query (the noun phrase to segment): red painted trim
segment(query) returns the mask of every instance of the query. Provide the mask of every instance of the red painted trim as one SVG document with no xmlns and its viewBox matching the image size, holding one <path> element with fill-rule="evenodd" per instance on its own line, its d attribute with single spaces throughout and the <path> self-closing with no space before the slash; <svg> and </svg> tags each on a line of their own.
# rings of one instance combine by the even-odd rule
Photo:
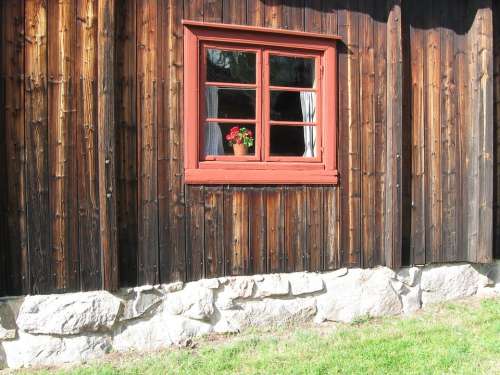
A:
<svg viewBox="0 0 500 375">
<path fill-rule="evenodd" d="M 246 184 L 334 184 L 338 183 L 337 162 L 337 62 L 336 42 L 338 37 L 311 33 L 242 26 L 184 21 L 184 79 L 185 89 L 184 94 L 185 182 L 193 184 L 229 183 Z M 236 157 L 228 155 L 204 156 L 202 140 L 205 122 L 255 123 L 256 142 L 255 147 L 255 155 Z M 206 82 L 205 53 L 206 48 L 230 49 L 240 51 L 252 51 L 256 53 L 256 84 L 246 84 L 215 82 Z M 206 118 L 204 92 L 206 86 L 236 87 L 256 90 L 256 119 L 222 119 Z M 315 59 L 316 76 L 315 88 L 275 87 L 269 85 L 269 54 L 300 56 Z M 302 126 L 317 126 L 316 157 L 311 158 L 278 156 L 270 156 L 269 149 L 270 128 L 273 125 Z M 287 121 L 270 121 L 269 95 L 271 90 L 298 91 L 314 91 L 317 96 L 317 114 L 315 123 Z"/>
<path fill-rule="evenodd" d="M 209 28 L 217 30 L 242 31 L 246 31 L 265 34 L 279 35 L 286 36 L 297 36 L 303 38 L 316 38 L 322 40 L 327 40 L 332 41 L 341 40 L 341 37 L 337 35 L 330 35 L 310 32 L 306 32 L 291 30 L 266 28 L 262 27 L 241 25 L 229 24 L 214 23 L 197 21 L 187 20 L 182 20 L 182 24 L 186 26 L 206 28 Z"/>
</svg>

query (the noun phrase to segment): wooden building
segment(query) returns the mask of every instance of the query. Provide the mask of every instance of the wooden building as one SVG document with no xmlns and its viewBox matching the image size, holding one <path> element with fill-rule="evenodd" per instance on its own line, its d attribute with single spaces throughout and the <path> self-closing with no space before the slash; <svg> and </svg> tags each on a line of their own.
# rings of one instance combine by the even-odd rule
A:
<svg viewBox="0 0 500 375">
<path fill-rule="evenodd" d="M 401 265 L 464 261 L 486 263 L 500 256 L 500 168 L 500 10 L 495 0 L 1 0 L 0 13 L 0 295 L 77 291 L 234 275 L 386 265 L 395 269 Z M 253 131 L 254 141 L 248 156 L 237 157 L 218 139 L 219 152 L 206 152 L 208 133 L 226 135 L 230 127 L 242 124 Z M 217 87 L 217 105 L 208 105 L 210 87 Z M 314 102 L 315 116 L 303 109 Z"/>
</svg>

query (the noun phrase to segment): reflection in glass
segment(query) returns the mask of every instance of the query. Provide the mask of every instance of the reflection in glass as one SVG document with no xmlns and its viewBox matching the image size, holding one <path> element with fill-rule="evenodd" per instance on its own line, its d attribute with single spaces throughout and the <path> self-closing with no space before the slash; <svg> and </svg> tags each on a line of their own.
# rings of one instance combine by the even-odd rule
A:
<svg viewBox="0 0 500 375">
<path fill-rule="evenodd" d="M 295 87 L 312 88 L 314 85 L 315 76 L 314 59 L 312 58 L 306 58 L 271 55 L 269 58 L 270 68 L 270 84 L 273 86 L 280 86 Z"/>
<path fill-rule="evenodd" d="M 254 89 L 221 88 L 219 87 L 207 86 L 205 92 L 206 101 L 207 105 L 206 112 L 208 118 L 228 118 L 251 119 L 255 119 L 255 103 L 256 101 Z"/>
<path fill-rule="evenodd" d="M 231 129 L 236 126 L 248 128 L 252 133 L 255 140 L 255 124 L 219 123 L 211 123 L 207 123 L 204 130 L 204 145 L 205 155 L 215 156 L 220 155 L 234 155 L 233 148 L 226 140 L 226 135 L 230 133 Z M 248 155 L 255 155 L 255 146 L 248 148 Z"/>
<path fill-rule="evenodd" d="M 306 91 L 302 92 L 280 91 L 271 91 L 270 100 L 271 120 L 278 121 L 288 121 L 311 122 L 316 122 L 316 93 Z"/>
<path fill-rule="evenodd" d="M 216 49 L 207 49 L 207 54 L 206 58 L 207 66 L 207 81 L 212 82 L 250 83 L 253 84 L 256 80 L 256 54 L 252 52 L 231 51 Z"/>
<path fill-rule="evenodd" d="M 317 130 L 315 126 L 290 126 L 272 125 L 270 133 L 270 152 L 271 156 L 308 157 L 316 157 L 316 132 Z"/>
</svg>

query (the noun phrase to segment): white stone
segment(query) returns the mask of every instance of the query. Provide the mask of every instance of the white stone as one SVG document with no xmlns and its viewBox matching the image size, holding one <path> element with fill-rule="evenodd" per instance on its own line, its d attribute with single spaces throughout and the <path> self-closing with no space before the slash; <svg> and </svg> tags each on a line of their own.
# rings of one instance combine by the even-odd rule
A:
<svg viewBox="0 0 500 375">
<path fill-rule="evenodd" d="M 311 320 L 316 313 L 316 301 L 314 297 L 302 298 L 287 300 L 267 298 L 261 301 L 249 301 L 241 305 L 239 309 L 221 311 L 220 318 L 214 327 L 214 331 L 219 333 L 238 332 L 245 328 L 252 326 L 277 325 Z"/>
<path fill-rule="evenodd" d="M 299 273 L 293 273 L 288 275 L 288 279 L 290 283 L 290 287 L 292 295 L 297 296 L 305 294 L 310 294 L 322 291 L 324 288 L 324 284 L 322 278 L 318 274 L 298 272 Z"/>
<path fill-rule="evenodd" d="M 349 270 L 346 268 L 341 268 L 336 270 L 327 272 L 322 274 L 321 276 L 325 281 L 330 279 L 334 279 L 340 277 L 346 276 L 348 274 Z"/>
<path fill-rule="evenodd" d="M 421 308 L 422 303 L 421 298 L 421 290 L 419 285 L 414 287 L 406 287 L 404 292 L 401 295 L 401 299 L 403 307 L 403 313 L 408 314 L 413 313 L 417 311 Z"/>
<path fill-rule="evenodd" d="M 261 281 L 256 281 L 255 285 L 256 285 L 254 297 L 257 298 L 261 298 L 273 296 L 283 296 L 289 294 L 289 283 L 287 279 L 279 274 L 272 274 L 270 275 L 265 275 Z"/>
<path fill-rule="evenodd" d="M 411 287 L 415 286 L 419 281 L 420 279 L 421 273 L 421 269 L 417 267 L 406 267 L 408 268 L 403 268 L 398 271 L 396 275 L 398 280 Z"/>
<path fill-rule="evenodd" d="M 179 291 L 183 289 L 184 283 L 181 281 L 177 281 L 179 282 L 175 282 L 168 284 L 162 284 L 161 287 L 164 293 L 171 293 Z"/>
<path fill-rule="evenodd" d="M 391 281 L 394 274 L 391 270 L 382 267 L 374 270 L 362 270 L 358 269 L 350 270 L 346 276 L 326 281 L 327 293 L 318 297 L 318 314 L 317 321 L 324 319 L 334 321 L 350 322 L 358 317 L 365 316 L 376 317 L 386 315 L 393 315 L 401 313 L 402 309 L 402 304 L 397 293 L 392 286 Z"/>
<path fill-rule="evenodd" d="M 84 332 L 94 332 L 111 329 L 115 322 L 120 309 L 121 303 L 120 299 L 107 292 L 98 292 L 72 293 L 53 295 L 48 295 L 30 296 L 26 297 L 21 307 L 17 320 L 17 324 L 19 328 L 27 332 L 35 334 L 60 335 L 72 335 Z"/>
<path fill-rule="evenodd" d="M 147 289 L 141 289 L 137 288 L 127 293 L 129 294 L 123 296 L 124 302 L 124 307 L 122 315 L 120 316 L 120 320 L 125 320 L 136 319 L 141 316 L 150 311 L 154 308 L 160 304 L 163 298 L 163 294 L 155 288 Z"/>
<path fill-rule="evenodd" d="M 166 302 L 166 307 L 172 315 L 182 315 L 188 318 L 200 320 L 209 319 L 214 312 L 214 299 L 213 290 L 205 287 L 200 283 L 194 282 L 192 283 L 188 283 L 183 290 L 176 292 L 167 295 Z"/>
<path fill-rule="evenodd" d="M 472 296 L 477 292 L 478 288 L 488 285 L 488 278 L 477 271 L 469 264 L 455 264 L 453 265 L 443 265 L 427 267 L 422 272 L 421 278 L 422 300 L 423 305 Z"/>
<path fill-rule="evenodd" d="M 211 289 L 217 289 L 220 287 L 220 283 L 218 279 L 214 278 L 210 279 L 203 279 L 198 282 L 203 286 L 203 287 Z"/>
<path fill-rule="evenodd" d="M 89 336 L 85 335 L 65 338 L 41 335 L 33 335 L 19 331 L 19 339 L 14 341 L 8 341 L 3 343 L 7 366 L 11 368 L 18 368 L 23 367 L 57 365 L 68 363 L 82 362 L 98 358 L 104 356 L 111 348 L 109 336 Z"/>
<path fill-rule="evenodd" d="M 225 310 L 233 308 L 235 305 L 234 301 L 238 299 L 243 299 L 252 297 L 255 282 L 253 278 L 247 277 L 230 277 L 232 278 L 227 278 L 222 290 L 216 296 L 215 305 L 218 309 Z"/>
</svg>

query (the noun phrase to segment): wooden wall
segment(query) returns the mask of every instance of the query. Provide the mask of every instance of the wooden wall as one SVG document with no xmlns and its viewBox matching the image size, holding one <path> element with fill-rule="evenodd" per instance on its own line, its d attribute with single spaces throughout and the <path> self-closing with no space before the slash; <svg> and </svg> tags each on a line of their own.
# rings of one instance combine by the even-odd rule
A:
<svg viewBox="0 0 500 375">
<path fill-rule="evenodd" d="M 493 80 L 493 16 L 491 0 L 450 1 L 347 0 L 5 0 L 0 3 L 0 103 L 2 123 L 0 131 L 0 294 L 39 293 L 54 291 L 85 290 L 226 275 L 332 269 L 343 267 L 413 264 L 463 260 L 486 262 L 492 259 L 493 218 L 499 222 L 499 195 L 492 180 L 500 181 L 493 144 L 493 83 L 498 97 L 499 79 Z M 339 162 L 340 184 L 336 186 L 186 186 L 183 182 L 183 88 L 182 19 L 240 24 L 339 34 Z M 497 52 L 495 62 L 496 75 L 499 68 Z"/>
</svg>

